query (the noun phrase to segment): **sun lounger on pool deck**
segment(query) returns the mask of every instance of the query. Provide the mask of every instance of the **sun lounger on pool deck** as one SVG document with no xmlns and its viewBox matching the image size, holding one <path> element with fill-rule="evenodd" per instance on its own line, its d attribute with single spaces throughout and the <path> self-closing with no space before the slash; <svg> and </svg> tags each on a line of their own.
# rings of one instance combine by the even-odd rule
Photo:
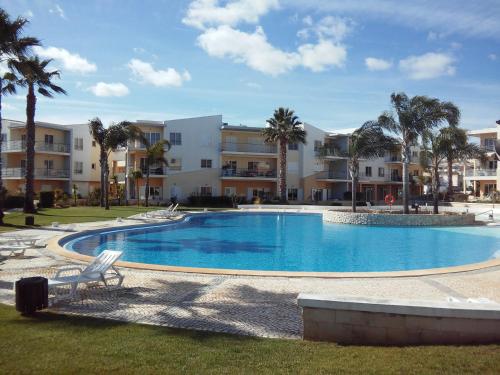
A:
<svg viewBox="0 0 500 375">
<path fill-rule="evenodd" d="M 103 282 L 106 287 L 111 286 L 107 283 L 112 280 L 117 280 L 117 287 L 121 286 L 124 277 L 113 264 L 121 257 L 122 252 L 120 251 L 105 250 L 95 258 L 93 262 L 83 269 L 80 267 L 75 266 L 63 268 L 59 270 L 54 278 L 48 281 L 49 290 L 52 290 L 55 294 L 57 299 L 58 295 L 59 287 L 68 286 L 70 287 L 69 292 L 64 296 L 71 298 L 75 297 L 77 293 L 77 288 L 79 284 L 84 284 L 94 282 Z M 70 271 L 80 271 L 75 275 L 71 275 L 63 276 L 64 273 L 68 273 Z"/>
</svg>

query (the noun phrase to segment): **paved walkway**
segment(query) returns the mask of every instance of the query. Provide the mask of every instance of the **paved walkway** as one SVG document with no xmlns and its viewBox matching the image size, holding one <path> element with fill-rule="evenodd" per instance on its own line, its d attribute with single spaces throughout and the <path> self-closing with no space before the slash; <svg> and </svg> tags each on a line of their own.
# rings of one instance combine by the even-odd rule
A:
<svg viewBox="0 0 500 375">
<path fill-rule="evenodd" d="M 480 271 L 434 276 L 401 278 L 355 279 L 290 278 L 208 275 L 122 269 L 125 278 L 123 287 L 112 291 L 97 287 L 83 289 L 79 299 L 71 302 L 62 302 L 52 307 L 52 311 L 107 318 L 140 323 L 267 337 L 300 338 L 302 330 L 300 312 L 296 302 L 297 295 L 302 292 L 343 296 L 359 296 L 385 298 L 396 298 L 443 301 L 450 296 L 461 299 L 474 298 L 487 298 L 500 304 L 500 266 Z M 13 283 L 21 277 L 40 275 L 51 277 L 59 267 L 74 263 L 58 256 L 44 248 L 28 250 L 23 258 L 0 259 L 0 302 L 14 304 Z M 104 226 L 126 225 L 135 222 L 125 219 L 123 223 L 109 222 L 77 224 L 76 229 L 81 230 Z M 51 229 L 18 231 L 24 235 L 36 235 L 46 240 L 59 233 Z M 12 235 L 7 232 L 0 237 Z"/>
</svg>

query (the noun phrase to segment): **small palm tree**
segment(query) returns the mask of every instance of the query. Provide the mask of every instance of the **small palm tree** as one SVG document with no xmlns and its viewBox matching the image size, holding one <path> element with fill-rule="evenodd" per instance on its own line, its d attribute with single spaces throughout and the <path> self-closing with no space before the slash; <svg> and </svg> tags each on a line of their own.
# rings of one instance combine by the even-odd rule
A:
<svg viewBox="0 0 500 375">
<path fill-rule="evenodd" d="M 141 170 L 133 170 L 130 175 L 132 178 L 136 187 L 136 194 L 137 204 L 138 208 L 140 206 L 139 187 L 139 180 L 143 178 L 143 175 Z"/>
<path fill-rule="evenodd" d="M 110 153 L 115 151 L 121 147 L 125 147 L 129 141 L 137 131 L 136 127 L 129 122 L 125 121 L 116 124 L 112 124 L 107 128 L 105 128 L 101 120 L 97 117 L 89 121 L 89 132 L 100 148 L 100 154 L 99 161 L 101 169 L 101 207 L 105 207 L 106 210 L 109 210 L 109 163 L 108 161 Z"/>
<path fill-rule="evenodd" d="M 144 137 L 143 133 L 139 133 L 137 136 L 140 141 L 145 145 L 145 163 L 144 167 L 145 171 L 145 206 L 148 207 L 149 203 L 149 187 L 151 167 L 155 165 L 168 166 L 168 162 L 165 157 L 165 153 L 171 148 L 169 141 L 165 140 L 160 140 L 153 144 L 145 137 Z"/>
<path fill-rule="evenodd" d="M 31 37 L 21 37 L 22 32 L 28 21 L 24 18 L 18 17 L 12 22 L 9 16 L 3 9 L 0 9 L 0 63 L 8 63 L 12 60 L 26 57 L 29 51 L 30 47 L 41 44 L 38 39 Z M 0 134 L 2 134 L 2 118 L 1 111 L 2 95 L 7 94 L 12 94 L 16 93 L 15 78 L 11 72 L 7 72 L 2 76 L 0 76 Z M 3 225 L 3 219 L 4 215 L 3 210 L 4 205 L 3 196 L 4 198 L 3 190 L 2 171 L 0 167 L 0 225 Z M 1 160 L 2 140 L 0 137 L 0 165 L 2 165 Z"/>
<path fill-rule="evenodd" d="M 294 144 L 299 143 L 306 144 L 306 132 L 294 111 L 287 108 L 280 107 L 274 111 L 274 116 L 267 121 L 268 125 L 263 131 L 263 135 L 265 138 L 265 142 L 279 145 L 280 151 L 279 184 L 281 202 L 287 202 L 287 197 L 286 172 L 287 168 L 287 145 L 291 143 Z"/>
<path fill-rule="evenodd" d="M 464 129 L 457 127 L 450 126 L 443 129 L 443 139 L 446 157 L 448 177 L 448 196 L 452 197 L 453 193 L 452 178 L 453 172 L 452 168 L 455 161 L 463 161 L 469 159 L 483 159 L 486 155 L 479 145 L 473 143 L 469 143 L 466 131 Z"/>
<path fill-rule="evenodd" d="M 362 159 L 372 159 L 384 156 L 385 152 L 393 149 L 395 145 L 395 141 L 393 138 L 386 136 L 378 123 L 369 120 L 351 134 L 347 156 L 349 159 L 349 169 L 351 177 L 352 187 L 352 212 L 356 212 L 356 194 L 358 186 L 359 176 L 359 161 Z"/>
<path fill-rule="evenodd" d="M 53 60 L 40 60 L 36 55 L 35 57 L 23 58 L 16 60 L 11 60 L 8 64 L 10 69 L 16 72 L 15 84 L 28 88 L 26 112 L 27 116 L 26 127 L 26 186 L 24 210 L 25 213 L 33 213 L 36 211 L 33 203 L 34 189 L 35 127 L 36 92 L 45 97 L 52 98 L 54 93 L 61 94 L 66 94 L 65 90 L 59 86 L 53 83 L 53 79 L 61 77 L 58 70 L 48 71 L 47 66 Z"/>
<path fill-rule="evenodd" d="M 454 126 L 458 123 L 460 116 L 460 111 L 452 102 L 442 102 L 437 99 L 424 96 L 415 96 L 411 99 L 404 93 L 393 93 L 391 96 L 391 102 L 397 117 L 397 121 L 392 113 L 384 112 L 378 119 L 379 125 L 396 136 L 401 150 L 401 154 L 403 165 L 403 213 L 409 214 L 409 165 L 411 157 L 411 146 L 417 144 L 420 136 L 422 136 L 424 132 L 441 125 L 443 121 L 447 121 L 450 126 Z"/>
</svg>

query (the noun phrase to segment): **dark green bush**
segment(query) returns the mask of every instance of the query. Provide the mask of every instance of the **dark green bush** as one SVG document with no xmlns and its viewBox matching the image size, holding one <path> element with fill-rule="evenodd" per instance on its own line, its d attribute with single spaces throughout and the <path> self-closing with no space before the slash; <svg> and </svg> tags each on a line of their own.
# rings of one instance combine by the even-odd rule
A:
<svg viewBox="0 0 500 375">
<path fill-rule="evenodd" d="M 44 208 L 50 208 L 54 206 L 55 199 L 55 195 L 54 191 L 42 191 L 41 193 L 40 191 L 39 207 Z"/>
<path fill-rule="evenodd" d="M 351 200 L 352 198 L 352 192 L 350 191 L 346 191 L 345 193 L 344 191 L 343 198 L 345 200 Z M 360 192 L 356 192 L 356 199 L 357 201 L 364 200 L 365 197 L 364 193 Z"/>
<path fill-rule="evenodd" d="M 4 203 L 4 208 L 8 209 L 17 208 L 23 208 L 24 206 L 24 196 L 22 195 L 8 195 L 5 200 Z"/>
<path fill-rule="evenodd" d="M 196 207 L 197 206 L 206 207 L 204 206 L 217 207 L 232 207 L 233 203 L 232 198 L 227 196 L 206 196 L 192 195 L 188 197 L 188 205 Z"/>
</svg>

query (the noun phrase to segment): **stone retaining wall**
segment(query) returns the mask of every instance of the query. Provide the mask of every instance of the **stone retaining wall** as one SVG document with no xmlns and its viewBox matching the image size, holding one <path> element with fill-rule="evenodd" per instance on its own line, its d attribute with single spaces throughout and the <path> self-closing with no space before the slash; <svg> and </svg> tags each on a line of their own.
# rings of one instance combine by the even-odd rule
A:
<svg viewBox="0 0 500 375">
<path fill-rule="evenodd" d="M 432 214 L 391 214 L 375 213 L 339 211 L 335 211 L 327 211 L 323 213 L 323 220 L 327 222 L 346 224 L 373 225 L 400 226 L 454 226 L 471 225 L 475 224 L 475 214 L 462 214 L 452 215 L 440 214 L 436 215 Z"/>
</svg>

